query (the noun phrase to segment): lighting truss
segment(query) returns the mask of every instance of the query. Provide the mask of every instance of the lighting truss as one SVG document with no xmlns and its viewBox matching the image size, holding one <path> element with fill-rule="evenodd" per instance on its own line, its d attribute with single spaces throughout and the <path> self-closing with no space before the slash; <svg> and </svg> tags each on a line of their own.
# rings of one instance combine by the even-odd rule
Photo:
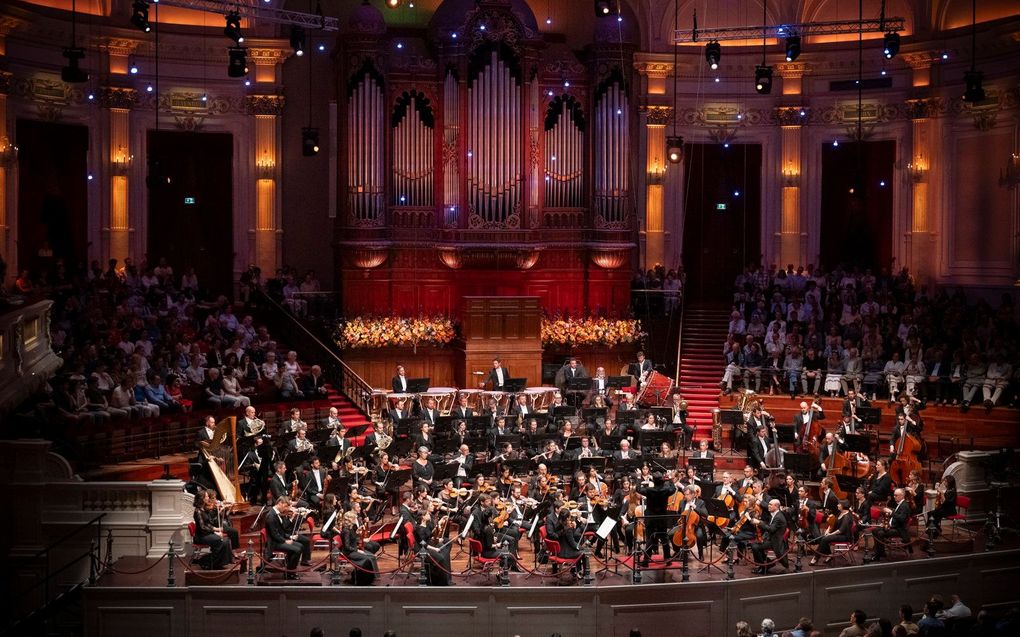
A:
<svg viewBox="0 0 1020 637">
<path fill-rule="evenodd" d="M 883 19 L 876 19 L 817 22 L 760 26 L 747 26 L 689 30 L 678 29 L 673 32 L 673 44 L 703 41 L 744 40 L 756 40 L 762 37 L 780 39 L 793 35 L 802 37 L 820 35 L 845 34 L 855 34 L 861 31 L 867 33 L 878 32 L 883 33 L 904 31 L 906 19 L 897 17 Z"/>
<path fill-rule="evenodd" d="M 234 11 L 243 18 L 300 26 L 310 30 L 339 31 L 339 20 L 335 17 L 321 16 L 317 14 L 294 11 L 243 3 L 229 2 L 222 0 L 159 0 L 159 4 L 226 15 Z"/>
</svg>

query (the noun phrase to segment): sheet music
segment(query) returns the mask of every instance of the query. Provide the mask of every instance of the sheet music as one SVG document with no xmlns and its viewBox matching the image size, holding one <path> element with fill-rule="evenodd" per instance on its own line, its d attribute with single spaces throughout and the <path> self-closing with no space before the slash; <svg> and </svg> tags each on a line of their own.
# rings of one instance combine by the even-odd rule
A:
<svg viewBox="0 0 1020 637">
<path fill-rule="evenodd" d="M 597 530 L 596 535 L 603 540 L 606 540 L 617 524 L 617 520 L 607 517 L 603 521 Z"/>
</svg>

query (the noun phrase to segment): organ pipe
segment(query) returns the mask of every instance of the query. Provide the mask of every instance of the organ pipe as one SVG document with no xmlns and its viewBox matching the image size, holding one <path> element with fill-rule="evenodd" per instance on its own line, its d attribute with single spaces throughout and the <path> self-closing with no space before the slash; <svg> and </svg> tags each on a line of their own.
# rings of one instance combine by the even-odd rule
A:
<svg viewBox="0 0 1020 637">
<path fill-rule="evenodd" d="M 571 113 L 573 100 L 563 99 L 553 103 L 558 109 L 554 126 L 546 132 L 545 155 L 545 206 L 551 208 L 583 207 L 583 132 Z"/>
<path fill-rule="evenodd" d="M 487 64 L 472 81 L 468 91 L 468 111 L 469 117 L 467 147 L 472 154 L 467 161 L 467 178 L 468 200 L 472 213 L 478 216 L 483 224 L 504 225 L 520 208 L 522 163 L 520 140 L 522 127 L 520 106 L 521 90 L 507 66 L 493 50 Z"/>
<path fill-rule="evenodd" d="M 625 223 L 629 198 L 629 173 L 627 167 L 627 160 L 629 153 L 629 112 L 626 101 L 626 94 L 622 85 L 617 81 L 609 85 L 605 92 L 600 95 L 595 106 L 594 127 L 596 156 L 594 161 L 595 173 L 594 199 L 596 218 L 604 225 L 617 225 Z"/>
<path fill-rule="evenodd" d="M 356 224 L 373 225 L 381 222 L 381 212 L 383 208 L 383 148 L 385 117 L 382 88 L 369 73 L 365 73 L 358 81 L 351 92 L 347 117 L 348 209 L 352 219 Z"/>
<path fill-rule="evenodd" d="M 434 170 L 434 163 L 432 127 L 422 119 L 422 110 L 429 108 L 421 103 L 422 97 L 415 93 L 407 97 L 406 103 L 402 105 L 405 109 L 393 133 L 393 168 L 392 172 L 393 190 L 393 204 L 400 206 L 433 206 L 432 191 L 432 181 Z"/>
</svg>

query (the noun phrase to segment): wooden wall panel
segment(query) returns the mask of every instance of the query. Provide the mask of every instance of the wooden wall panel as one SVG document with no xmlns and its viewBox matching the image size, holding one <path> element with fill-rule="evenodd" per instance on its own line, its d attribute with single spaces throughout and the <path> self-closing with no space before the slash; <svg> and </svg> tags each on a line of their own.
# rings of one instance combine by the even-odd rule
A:
<svg viewBox="0 0 1020 637">
<path fill-rule="evenodd" d="M 370 603 L 363 605 L 299 605 L 295 610 L 295 617 L 287 625 L 298 626 L 297 635 L 308 635 L 313 627 L 321 627 L 325 629 L 327 634 L 345 635 L 349 633 L 352 628 L 360 628 L 365 635 L 373 635 L 382 634 L 386 629 L 381 622 L 375 622 L 373 616 L 373 607 Z"/>
<path fill-rule="evenodd" d="M 222 635 L 231 634 L 239 626 L 243 626 L 253 634 L 264 634 L 270 631 L 275 622 L 271 621 L 268 605 L 240 605 L 208 605 L 201 608 L 198 623 L 202 628 L 203 633 L 209 635 Z"/>
<path fill-rule="evenodd" d="M 661 634 L 663 627 L 676 627 L 676 634 L 682 634 L 686 637 L 712 637 L 726 633 L 726 628 L 721 621 L 713 617 L 715 602 L 710 600 L 627 604 L 615 604 L 611 606 L 612 618 L 612 636 L 617 637 L 627 637 L 634 628 L 640 630 L 643 635 L 652 635 Z"/>
<path fill-rule="evenodd" d="M 140 627 L 144 627 L 144 634 L 148 637 L 172 637 L 174 633 L 174 623 L 173 618 L 174 610 L 173 606 L 142 606 L 132 607 L 102 606 L 97 609 L 97 624 L 98 634 L 111 637 L 126 636 L 135 637 L 140 634 Z"/>
</svg>

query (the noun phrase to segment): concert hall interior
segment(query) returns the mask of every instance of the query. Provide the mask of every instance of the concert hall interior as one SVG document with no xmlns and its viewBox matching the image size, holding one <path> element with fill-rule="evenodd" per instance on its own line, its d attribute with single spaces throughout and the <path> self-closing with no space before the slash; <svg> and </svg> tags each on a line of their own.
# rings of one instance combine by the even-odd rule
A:
<svg viewBox="0 0 1020 637">
<path fill-rule="evenodd" d="M 559 636 L 1014 636 L 1020 630 L 1020 129 L 1020 3 L 1016 0 L 3 0 L 0 11 L 0 488 L 10 496 L 8 530 L 0 535 L 0 635 L 229 637 L 233 635 Z"/>
</svg>

